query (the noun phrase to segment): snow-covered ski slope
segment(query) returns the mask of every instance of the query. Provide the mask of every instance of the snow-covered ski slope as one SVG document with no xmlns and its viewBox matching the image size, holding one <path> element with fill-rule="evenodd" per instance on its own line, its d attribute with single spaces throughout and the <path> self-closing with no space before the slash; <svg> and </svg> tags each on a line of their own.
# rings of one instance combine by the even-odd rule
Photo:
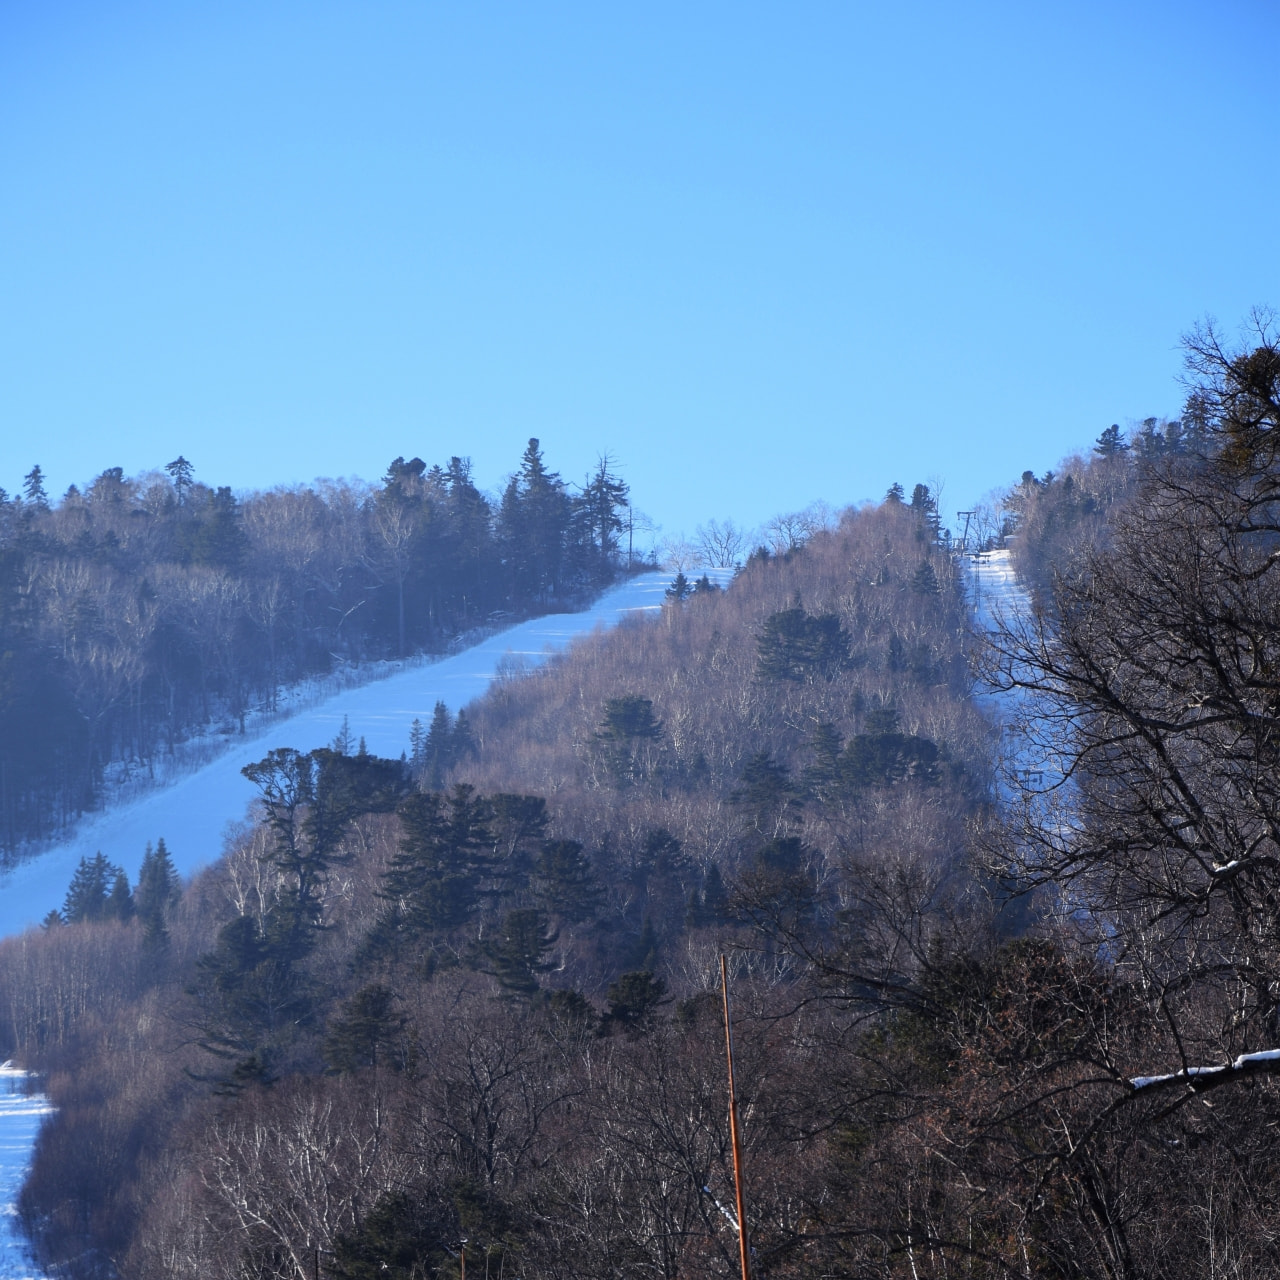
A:
<svg viewBox="0 0 1280 1280">
<path fill-rule="evenodd" d="M 14 869 L 0 881 L 0 936 L 11 935 L 37 923 L 61 904 L 78 860 L 100 851 L 135 879 L 147 844 L 163 837 L 178 869 L 186 875 L 219 858 L 228 826 L 242 820 L 255 791 L 239 771 L 278 746 L 307 751 L 333 742 L 346 716 L 353 739 L 364 738 L 369 752 L 393 758 L 408 750 L 413 719 L 428 723 L 438 699 L 455 711 L 484 693 L 502 662 L 517 659 L 535 665 L 576 638 L 612 624 L 637 611 L 660 609 L 672 574 L 652 571 L 618 585 L 581 613 L 550 615 L 526 621 L 457 654 L 337 695 L 236 744 L 209 764 L 154 793 L 90 818 L 64 843 Z M 732 572 L 710 571 L 712 579 L 725 584 Z"/>
<path fill-rule="evenodd" d="M 28 1247 L 17 1222 L 16 1202 L 26 1175 L 34 1142 L 43 1119 L 52 1109 L 45 1097 L 25 1094 L 26 1074 L 6 1063 L 0 1069 L 0 1280 L 38 1280 L 43 1274 L 31 1261 Z"/>
</svg>

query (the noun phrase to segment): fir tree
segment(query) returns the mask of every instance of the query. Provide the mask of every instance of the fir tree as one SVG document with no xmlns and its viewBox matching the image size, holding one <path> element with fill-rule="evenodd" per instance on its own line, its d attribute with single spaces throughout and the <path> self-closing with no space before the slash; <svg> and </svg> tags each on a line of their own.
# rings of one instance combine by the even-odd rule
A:
<svg viewBox="0 0 1280 1280">
<path fill-rule="evenodd" d="M 39 465 L 35 465 L 25 477 L 23 485 L 23 493 L 27 503 L 39 510 L 48 510 L 49 504 L 47 493 L 44 486 L 43 472 Z"/>
<path fill-rule="evenodd" d="M 99 851 L 93 858 L 81 857 L 66 894 L 61 915 L 68 924 L 101 920 L 106 916 L 109 897 L 117 868 Z"/>
<path fill-rule="evenodd" d="M 555 967 L 543 957 L 559 937 L 558 931 L 550 931 L 546 912 L 535 908 L 520 908 L 507 913 L 499 929 L 481 947 L 482 954 L 488 965 L 487 971 L 496 977 L 502 987 L 511 994 L 529 996 L 538 990 L 538 976 Z"/>
<path fill-rule="evenodd" d="M 1109 458 L 1121 455 L 1128 450 L 1128 445 L 1124 442 L 1119 424 L 1112 424 L 1099 435 L 1095 444 L 1093 452 L 1098 456 L 1104 458 Z"/>
<path fill-rule="evenodd" d="M 832 678 L 851 663 L 851 640 L 836 614 L 809 615 L 796 604 L 791 608 L 769 615 L 757 639 L 757 671 L 762 678 L 806 682 Z"/>
<path fill-rule="evenodd" d="M 180 896 L 180 880 L 164 841 L 161 837 L 154 850 L 148 845 L 139 871 L 134 900 L 137 916 L 143 926 L 145 939 L 152 944 L 167 941 L 166 918 Z"/>
<path fill-rule="evenodd" d="M 423 741 L 422 762 L 422 775 L 429 788 L 439 791 L 443 788 L 446 775 L 453 762 L 453 748 L 454 722 L 444 701 L 436 701 L 431 722 Z"/>
<path fill-rule="evenodd" d="M 936 571 L 930 561 L 924 559 L 914 572 L 910 580 L 910 589 L 917 594 L 928 596 L 936 596 L 941 592 Z"/>
<path fill-rule="evenodd" d="M 606 991 L 609 1008 L 604 1020 L 604 1030 L 609 1031 L 616 1029 L 634 1034 L 649 1029 L 652 1025 L 659 1007 L 666 1002 L 666 983 L 649 969 L 624 973 Z"/>
<path fill-rule="evenodd" d="M 330 748 L 339 755 L 348 756 L 352 754 L 352 749 L 355 741 L 351 733 L 348 716 L 344 715 L 341 728 L 331 743 Z"/>
<path fill-rule="evenodd" d="M 127 876 L 123 869 L 116 867 L 114 873 L 111 890 L 108 896 L 104 913 L 106 918 L 117 920 L 123 923 L 129 922 L 135 916 L 135 906 Z"/>
<path fill-rule="evenodd" d="M 194 471 L 192 465 L 180 454 L 179 457 L 165 465 L 164 469 L 170 476 L 174 489 L 177 503 L 179 507 L 184 506 L 194 483 Z"/>
<path fill-rule="evenodd" d="M 344 1004 L 341 1012 L 332 1019 L 324 1044 L 324 1057 L 332 1070 L 343 1074 L 378 1065 L 388 1047 L 393 1046 L 404 1026 L 406 1020 L 395 1013 L 395 998 L 393 992 L 380 982 L 362 988 Z"/>
<path fill-rule="evenodd" d="M 682 603 L 691 593 L 693 588 L 683 571 L 679 570 L 665 592 L 665 598 L 676 603 Z"/>
<path fill-rule="evenodd" d="M 552 914 L 572 923 L 590 917 L 598 904 L 599 892 L 591 866 L 581 844 L 571 839 L 546 842 L 535 866 L 534 889 L 538 901 Z"/>
</svg>

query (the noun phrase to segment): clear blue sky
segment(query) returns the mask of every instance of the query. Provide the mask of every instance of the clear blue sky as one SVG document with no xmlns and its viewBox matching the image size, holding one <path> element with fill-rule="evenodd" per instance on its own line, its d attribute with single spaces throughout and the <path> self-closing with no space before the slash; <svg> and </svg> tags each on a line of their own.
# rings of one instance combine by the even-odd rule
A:
<svg viewBox="0 0 1280 1280">
<path fill-rule="evenodd" d="M 778 510 L 880 497 L 889 483 L 945 478 L 948 509 L 1088 444 L 1107 424 L 1178 412 L 1179 335 L 1207 314 L 1234 328 L 1254 303 L 1280 304 L 1279 7 L 1273 3 L 788 3 L 371 3 L 15 0 L 0 10 L 0 484 L 13 491 L 35 461 L 58 492 L 114 464 L 136 473 L 185 454 L 206 482 L 253 488 L 335 474 L 377 479 L 392 456 L 470 454 L 480 484 L 496 487 L 533 434 L 566 478 L 579 479 L 606 449 L 622 463 L 638 505 L 672 534 L 714 516 L 754 524 Z"/>
</svg>

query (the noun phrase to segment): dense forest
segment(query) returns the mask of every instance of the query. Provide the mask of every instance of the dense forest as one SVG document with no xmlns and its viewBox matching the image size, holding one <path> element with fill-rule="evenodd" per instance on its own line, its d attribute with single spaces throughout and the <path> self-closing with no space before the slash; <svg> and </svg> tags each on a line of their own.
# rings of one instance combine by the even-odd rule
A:
<svg viewBox="0 0 1280 1280">
<path fill-rule="evenodd" d="M 734 1276 L 738 1266 L 718 990 L 720 954 L 730 961 L 753 1275 L 763 1277 L 1268 1277 L 1279 1270 L 1280 959 L 1280 345 L 1266 324 L 1238 351 L 1204 329 L 1188 343 L 1194 391 L 1183 420 L 1104 431 L 1090 455 L 1012 486 L 989 533 L 1011 545 L 1030 599 L 983 635 L 972 632 L 966 574 L 924 485 L 843 515 L 780 554 L 754 553 L 726 591 L 679 575 L 660 614 L 593 637 L 534 673 L 509 672 L 458 726 L 443 708 L 403 762 L 350 751 L 274 752 L 247 771 L 261 793 L 256 822 L 217 866 L 182 888 L 157 845 L 136 887 L 86 861 L 58 921 L 0 945 L 0 1038 L 45 1078 L 60 1111 L 40 1139 L 22 1210 L 45 1262 L 74 1277 L 456 1277 L 464 1267 L 491 1277 Z M 974 690 L 996 691 L 1011 719 L 1002 733 L 982 711 Z M 1018 769 L 1028 743 L 1059 762 L 1051 774 Z"/>
<path fill-rule="evenodd" d="M 38 465 L 27 476 L 18 497 L 0 492 L 0 787 L 0 855 L 10 862 L 28 842 L 45 839 L 98 802 L 108 772 L 149 773 L 192 734 L 243 731 L 248 712 L 273 709 L 282 687 L 333 668 L 435 648 L 491 619 L 570 605 L 611 580 L 626 559 L 628 492 L 606 457 L 582 486 L 569 486 L 547 466 L 537 439 L 532 440 L 498 500 L 476 489 L 468 461 L 454 456 L 444 467 L 396 458 L 378 485 L 336 480 L 243 494 L 201 482 L 182 456 L 155 473 L 129 479 L 116 467 L 51 502 Z"/>
</svg>

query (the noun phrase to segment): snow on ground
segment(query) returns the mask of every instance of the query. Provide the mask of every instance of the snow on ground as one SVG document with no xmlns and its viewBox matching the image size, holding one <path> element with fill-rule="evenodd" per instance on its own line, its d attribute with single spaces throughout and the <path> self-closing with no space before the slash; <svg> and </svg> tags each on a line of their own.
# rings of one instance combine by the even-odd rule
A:
<svg viewBox="0 0 1280 1280">
<path fill-rule="evenodd" d="M 1003 765 L 1006 777 L 1004 798 L 1010 800 L 1050 794 L 1060 787 L 1063 779 L 1062 763 L 1035 731 L 1035 708 L 1023 691 L 980 692 L 975 700 L 1001 725 Z M 992 632 L 1003 620 L 1015 621 L 1026 614 L 1031 602 L 1014 571 L 1009 550 L 1001 549 L 966 555 L 976 625 L 983 630 Z"/>
<path fill-rule="evenodd" d="M 6 1063 L 0 1069 L 0 1280 L 39 1280 L 43 1273 L 31 1263 L 28 1247 L 17 1224 L 16 1202 L 27 1172 L 31 1151 L 42 1120 L 53 1109 L 42 1095 L 28 1095 L 25 1091 L 26 1074 Z"/>
<path fill-rule="evenodd" d="M 437 699 L 455 711 L 484 693 L 501 664 L 513 661 L 536 664 L 575 639 L 635 612 L 660 609 L 671 573 L 654 571 L 631 579 L 608 592 L 583 612 L 532 618 L 459 653 L 338 694 L 258 733 L 238 740 L 224 754 L 162 790 L 89 818 L 66 841 L 8 873 L 0 882 L 0 937 L 20 932 L 60 906 L 79 859 L 100 851 L 134 880 L 147 844 L 163 837 L 178 869 L 186 876 L 220 857 L 227 828 L 243 819 L 255 790 L 239 771 L 279 746 L 307 751 L 333 742 L 346 716 L 354 740 L 363 736 L 371 753 L 394 758 L 407 751 L 413 719 L 428 724 Z M 709 571 L 714 581 L 728 582 L 732 572 Z"/>
</svg>

